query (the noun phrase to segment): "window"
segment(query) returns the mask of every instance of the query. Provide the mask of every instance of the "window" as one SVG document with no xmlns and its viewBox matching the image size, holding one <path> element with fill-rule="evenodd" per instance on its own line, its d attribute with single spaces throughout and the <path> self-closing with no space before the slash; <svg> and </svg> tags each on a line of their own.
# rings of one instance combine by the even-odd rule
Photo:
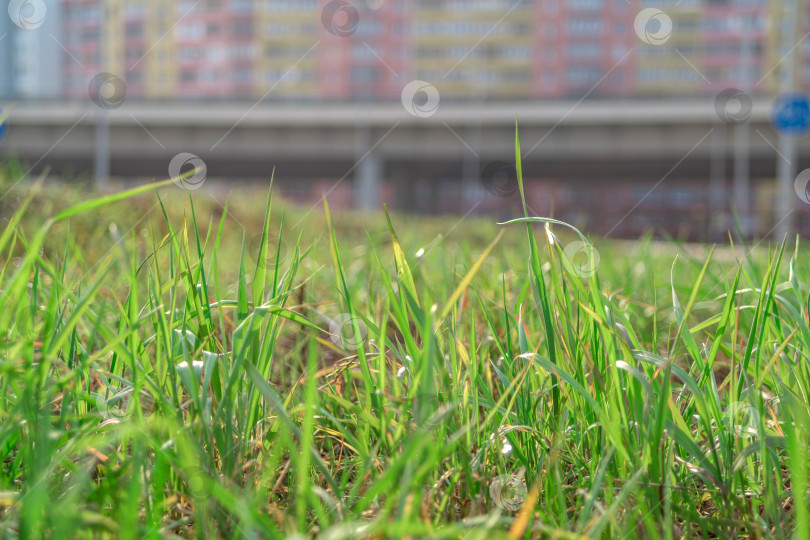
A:
<svg viewBox="0 0 810 540">
<path fill-rule="evenodd" d="M 238 12 L 250 12 L 253 8 L 253 4 L 252 0 L 231 0 L 230 7 L 231 11 Z"/>
<path fill-rule="evenodd" d="M 126 58 L 128 62 L 137 62 L 141 58 L 142 58 L 144 54 L 142 48 L 127 48 L 125 54 Z"/>
<path fill-rule="evenodd" d="M 245 36 L 250 36 L 252 33 L 252 21 L 237 21 L 233 23 L 232 31 L 234 35 Z"/>
<path fill-rule="evenodd" d="M 230 51 L 230 55 L 232 59 L 249 59 L 253 57 L 253 47 L 250 45 L 232 45 Z"/>
<path fill-rule="evenodd" d="M 359 67 L 352 69 L 351 74 L 352 82 L 357 83 L 370 83 L 375 82 L 378 78 L 378 71 L 376 67 Z"/>
<path fill-rule="evenodd" d="M 353 46 L 352 55 L 355 59 L 362 60 L 367 60 L 375 57 L 372 49 L 364 44 L 357 44 Z"/>
<path fill-rule="evenodd" d="M 141 83 L 143 79 L 143 75 L 141 71 L 128 71 L 125 76 L 126 82 L 129 84 L 136 84 Z"/>
<path fill-rule="evenodd" d="M 602 44 L 597 42 L 573 42 L 568 45 L 568 56 L 573 59 L 595 59 L 600 57 L 602 52 Z"/>
<path fill-rule="evenodd" d="M 218 62 L 224 60 L 226 56 L 225 49 L 221 46 L 211 46 L 206 48 L 204 53 L 206 60 Z"/>
<path fill-rule="evenodd" d="M 265 0 L 263 4 L 265 11 L 300 11 L 315 10 L 318 8 L 318 4 L 317 0 Z"/>
<path fill-rule="evenodd" d="M 620 60 L 628 54 L 628 51 L 626 46 L 622 44 L 615 44 L 612 49 L 612 56 L 613 60 L 618 61 Z"/>
<path fill-rule="evenodd" d="M 604 2 L 603 0 L 569 0 L 568 5 L 571 10 L 599 10 L 603 8 Z"/>
<path fill-rule="evenodd" d="M 200 82 L 209 83 L 215 82 L 219 80 L 219 72 L 215 70 L 206 70 L 198 72 L 198 79 Z"/>
<path fill-rule="evenodd" d="M 233 82 L 238 83 L 250 83 L 252 78 L 252 72 L 250 68 L 241 67 L 243 68 L 235 68 L 232 73 L 232 78 Z"/>
<path fill-rule="evenodd" d="M 130 18 L 134 18 L 143 16 L 145 10 L 143 4 L 136 3 L 126 5 L 124 12 L 126 17 Z"/>
<path fill-rule="evenodd" d="M 127 24 L 125 27 L 125 35 L 127 39 L 133 39 L 140 38 L 143 33 L 143 25 L 139 23 L 137 24 Z"/>
<path fill-rule="evenodd" d="M 579 36 L 586 35 L 598 35 L 602 33 L 602 20 L 595 18 L 573 18 L 568 21 L 567 28 L 570 34 Z"/>
<path fill-rule="evenodd" d="M 200 23 L 190 23 L 186 24 L 182 24 L 178 26 L 177 31 L 178 37 L 185 39 L 194 38 L 200 38 L 205 35 L 206 29 L 204 25 Z"/>
<path fill-rule="evenodd" d="M 361 36 L 375 36 L 380 34 L 381 29 L 381 25 L 379 21 L 373 20 L 368 20 L 366 21 L 362 21 L 357 27 L 357 34 Z"/>
<path fill-rule="evenodd" d="M 181 61 L 191 61 L 200 58 L 200 52 L 198 49 L 190 47 L 183 47 L 180 51 L 180 55 Z"/>
<path fill-rule="evenodd" d="M 528 59 L 532 57 L 532 51 L 529 47 L 508 46 L 501 48 L 500 55 L 501 57 L 509 59 Z"/>
<path fill-rule="evenodd" d="M 602 75 L 601 70 L 593 67 L 583 67 L 576 66 L 568 68 L 566 75 L 566 82 L 571 86 L 579 87 L 580 86 L 592 85 L 598 81 Z"/>
</svg>

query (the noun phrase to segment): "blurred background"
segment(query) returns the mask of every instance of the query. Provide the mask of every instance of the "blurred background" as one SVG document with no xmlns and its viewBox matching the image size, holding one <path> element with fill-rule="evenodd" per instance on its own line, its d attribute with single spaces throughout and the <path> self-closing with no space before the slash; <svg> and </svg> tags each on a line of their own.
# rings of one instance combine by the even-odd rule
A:
<svg viewBox="0 0 810 540">
<path fill-rule="evenodd" d="M 383 207 L 416 214 L 492 215 L 502 220 L 522 213 L 515 167 L 515 122 L 518 126 L 529 212 L 565 220 L 597 235 L 631 239 L 645 232 L 697 241 L 726 241 L 730 232 L 744 238 L 810 235 L 810 148 L 804 135 L 810 123 L 810 3 L 806 0 L 332 0 L 204 0 L 173 2 L 158 0 L 12 0 L 0 20 L 0 159 L 17 163 L 27 179 L 46 172 L 51 180 L 83 183 L 97 189 L 174 176 L 180 189 L 217 191 L 267 186 L 272 173 L 280 195 L 308 207 L 326 195 L 333 208 L 379 212 Z"/>
</svg>

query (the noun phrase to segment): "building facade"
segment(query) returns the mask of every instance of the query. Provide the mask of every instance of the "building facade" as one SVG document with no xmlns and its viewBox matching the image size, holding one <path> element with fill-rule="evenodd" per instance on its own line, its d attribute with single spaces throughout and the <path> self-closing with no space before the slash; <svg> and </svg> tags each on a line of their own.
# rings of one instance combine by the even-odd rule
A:
<svg viewBox="0 0 810 540">
<path fill-rule="evenodd" d="M 0 99 L 10 99 L 14 94 L 13 75 L 12 66 L 13 64 L 10 51 L 11 49 L 10 44 L 11 40 L 10 36 L 13 24 L 10 18 L 0 15 Z"/>
<path fill-rule="evenodd" d="M 64 95 L 62 80 L 63 51 L 60 45 L 60 40 L 62 25 L 59 0 L 39 0 L 29 5 L 24 2 L 9 2 L 7 8 L 8 13 L 0 13 L 0 97 L 11 98 L 57 98 Z"/>
<path fill-rule="evenodd" d="M 128 96 L 149 99 L 196 99 L 341 100 L 345 101 L 398 100 L 406 83 L 418 78 L 436 86 L 443 99 L 479 100 L 601 97 L 655 97 L 708 95 L 733 86 L 750 93 L 771 94 L 778 92 L 786 54 L 794 47 L 798 88 L 810 88 L 810 3 L 802 0 L 466 0 L 220 0 L 33 0 L 20 3 L 24 18 L 0 17 L 0 97 L 85 97 L 89 81 L 100 72 L 112 73 L 126 81 Z M 31 21 L 31 6 L 45 6 L 46 15 L 24 29 L 26 20 Z M 654 12 L 646 27 L 638 27 L 639 16 Z M 784 42 L 791 25 L 797 38 L 793 43 Z"/>
<path fill-rule="evenodd" d="M 60 0 L 63 49 L 59 51 L 65 96 L 83 96 L 89 79 L 100 71 L 113 73 L 125 79 L 129 96 L 160 99 L 247 98 L 310 100 L 397 100 L 406 83 L 417 78 L 435 85 L 443 99 L 509 99 L 707 95 L 732 86 L 754 93 L 772 93 L 779 89 L 780 60 L 787 52 L 781 38 L 787 24 L 797 23 L 797 37 L 807 34 L 809 3 L 798 0 L 407 0 L 392 2 L 376 0 L 212 0 L 169 2 L 162 0 Z M 810 81 L 810 40 L 803 40 L 796 49 L 798 84 L 807 88 Z M 645 9 L 664 13 L 639 30 L 638 19 Z"/>
</svg>

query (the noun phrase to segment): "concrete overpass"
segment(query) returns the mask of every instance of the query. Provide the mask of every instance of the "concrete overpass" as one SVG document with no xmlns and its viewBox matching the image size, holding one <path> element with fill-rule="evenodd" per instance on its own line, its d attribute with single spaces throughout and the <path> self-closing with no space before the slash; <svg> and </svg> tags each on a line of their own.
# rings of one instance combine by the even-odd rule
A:
<svg viewBox="0 0 810 540">
<path fill-rule="evenodd" d="M 116 110 L 101 110 L 89 100 L 78 102 L 36 102 L 12 104 L 7 137 L 0 144 L 0 155 L 17 154 L 35 173 L 48 166 L 56 172 L 91 173 L 94 169 L 97 134 L 109 129 L 109 175 L 127 177 L 167 177 L 169 160 L 181 151 L 196 154 L 206 162 L 209 177 L 225 179 L 267 177 L 274 166 L 279 180 L 320 177 L 352 180 L 358 207 L 378 208 L 380 178 L 387 178 L 399 186 L 406 201 L 415 182 L 451 176 L 467 182 L 477 182 L 480 168 L 492 160 L 514 161 L 514 121 L 519 121 L 525 177 L 530 178 L 552 177 L 563 179 L 591 178 L 595 180 L 632 179 L 654 183 L 661 178 L 702 180 L 730 178 L 734 127 L 720 121 L 712 99 L 691 101 L 610 101 L 606 100 L 479 103 L 441 103 L 433 117 L 413 117 L 398 103 L 305 104 L 233 102 L 141 102 L 129 100 Z M 770 100 L 754 101 L 750 122 L 750 172 L 752 178 L 774 178 L 778 156 L 774 146 L 778 138 L 770 123 Z M 809 166 L 810 146 L 799 144 L 799 169 Z"/>
</svg>

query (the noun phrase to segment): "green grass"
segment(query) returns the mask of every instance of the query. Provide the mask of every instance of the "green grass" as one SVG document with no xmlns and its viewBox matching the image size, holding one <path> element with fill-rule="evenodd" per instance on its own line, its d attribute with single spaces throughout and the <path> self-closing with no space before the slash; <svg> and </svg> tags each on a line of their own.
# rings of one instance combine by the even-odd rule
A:
<svg viewBox="0 0 810 540">
<path fill-rule="evenodd" d="M 9 165 L 0 172 L 6 194 L 0 204 L 6 222 L 0 240 L 0 524 L 3 537 L 396 538 L 810 538 L 807 491 L 810 384 L 808 306 L 810 267 L 796 242 L 783 246 L 691 247 L 642 239 L 632 244 L 594 240 L 599 271 L 583 279 L 576 268 L 590 261 L 566 259 L 564 247 L 582 239 L 565 226 L 520 222 L 502 226 L 481 218 L 438 220 L 400 216 L 331 215 L 327 205 L 308 213 L 276 201 L 257 208 L 254 195 L 232 197 L 225 210 L 203 191 L 187 194 L 171 184 L 85 201 L 79 190 L 18 183 L 20 171 Z"/>
</svg>

